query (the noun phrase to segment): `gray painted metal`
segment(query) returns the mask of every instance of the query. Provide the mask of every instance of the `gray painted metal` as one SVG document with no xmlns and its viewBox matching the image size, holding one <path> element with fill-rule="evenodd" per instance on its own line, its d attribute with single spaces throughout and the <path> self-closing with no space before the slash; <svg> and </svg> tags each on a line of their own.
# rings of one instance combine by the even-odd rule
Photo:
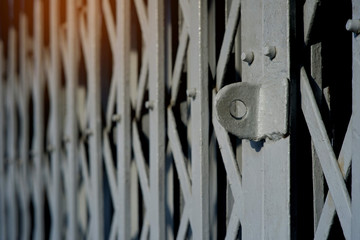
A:
<svg viewBox="0 0 360 240">
<path fill-rule="evenodd" d="M 301 73 L 302 109 L 315 147 L 317 151 L 321 166 L 328 184 L 331 195 L 334 200 L 335 205 L 345 237 L 350 240 L 351 228 L 351 215 L 350 198 L 345 185 L 344 181 L 329 140 L 316 103 L 315 98 L 311 89 L 307 75 L 303 67 Z"/>
<path fill-rule="evenodd" d="M 253 84 L 245 82 L 230 84 L 222 88 L 218 93 L 215 100 L 216 108 L 215 112 L 219 122 L 222 124 L 227 131 L 235 135 L 241 139 L 246 139 L 258 141 L 267 138 L 271 140 L 277 140 L 286 135 L 288 127 L 288 96 L 289 92 L 287 79 L 265 79 L 262 84 Z M 245 80 L 250 82 L 253 80 Z"/>
<path fill-rule="evenodd" d="M 353 40 L 353 71 L 352 90 L 353 88 L 352 99 L 353 103 L 352 110 L 353 114 L 352 135 L 352 193 L 352 206 L 351 210 L 352 214 L 351 231 L 351 239 L 356 239 L 360 238 L 360 174 L 360 157 L 358 153 L 358 150 L 360 146 L 360 84 L 360 36 L 354 32 L 352 42 Z M 352 3 L 353 16 L 352 16 L 354 20 L 360 20 L 360 1 L 353 0 Z"/>
<path fill-rule="evenodd" d="M 0 39 L 0 239 L 64 239 L 104 239 L 201 239 L 291 239 L 290 182 L 291 146 L 295 141 L 288 116 L 289 107 L 296 107 L 289 97 L 289 86 L 297 86 L 292 78 L 296 69 L 292 64 L 297 56 L 291 55 L 294 26 L 294 1 L 274 0 L 227 0 L 223 2 L 209 0 L 180 1 L 148 0 L 92 0 L 82 1 L 34 0 L 34 31 L 30 32 L 27 14 L 20 9 L 19 26 L 9 25 L 8 39 Z M 290 91 L 301 95 L 302 109 L 293 109 L 294 118 L 302 110 L 312 138 L 313 179 L 314 239 L 328 239 L 335 214 L 339 216 L 341 227 L 346 239 L 359 239 L 359 163 L 357 151 L 360 147 L 358 96 L 359 50 L 358 35 L 353 34 L 353 114 L 340 153 L 336 158 L 319 111 L 319 107 L 329 106 L 329 90 L 323 90 L 322 73 L 322 43 L 313 43 L 312 35 L 320 0 L 307 0 L 303 6 L 305 47 L 310 51 L 310 74 L 301 69 L 301 89 Z M 355 32 L 359 11 L 358 1 L 353 1 L 354 22 L 346 27 Z M 352 202 L 345 184 L 352 168 Z M 309 84 L 313 79 L 321 91 L 314 91 Z M 325 197 L 323 175 L 330 189 Z M 46 11 L 50 12 L 47 26 L 44 19 Z M 66 7 L 64 17 L 60 11 L 61 4 Z M 49 32 L 49 42 L 45 41 L 45 34 Z M 29 211 L 32 203 L 35 212 Z"/>
</svg>

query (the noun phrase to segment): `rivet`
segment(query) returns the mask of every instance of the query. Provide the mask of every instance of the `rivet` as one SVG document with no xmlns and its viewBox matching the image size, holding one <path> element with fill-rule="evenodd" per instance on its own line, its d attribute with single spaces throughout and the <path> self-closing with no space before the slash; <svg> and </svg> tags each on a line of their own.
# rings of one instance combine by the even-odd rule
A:
<svg viewBox="0 0 360 240">
<path fill-rule="evenodd" d="M 94 132 L 90 129 L 88 128 L 84 130 L 84 135 L 87 137 L 91 136 L 93 133 Z"/>
<path fill-rule="evenodd" d="M 112 121 L 115 122 L 119 122 L 121 120 L 121 116 L 118 114 L 114 114 L 112 117 Z"/>
<path fill-rule="evenodd" d="M 196 89 L 195 88 L 193 89 L 188 89 L 186 90 L 186 94 L 189 98 L 193 98 L 193 100 L 196 96 Z"/>
<path fill-rule="evenodd" d="M 353 32 L 357 34 L 360 33 L 360 20 L 355 20 L 349 19 L 346 24 L 346 30 L 349 31 Z"/>
<path fill-rule="evenodd" d="M 264 55 L 269 57 L 272 61 L 273 58 L 275 58 L 276 54 L 276 48 L 273 46 L 265 46 L 263 50 L 264 51 Z"/>
<path fill-rule="evenodd" d="M 154 102 L 152 101 L 146 101 L 145 104 L 145 108 L 151 110 L 154 108 Z"/>
<path fill-rule="evenodd" d="M 249 64 L 251 64 L 252 63 L 254 59 L 254 55 L 252 51 L 247 51 L 249 52 L 243 52 L 241 55 L 241 60 L 248 63 Z"/>
<path fill-rule="evenodd" d="M 245 104 L 240 100 L 236 99 L 237 100 L 233 100 L 230 105 L 230 113 L 232 117 L 238 120 L 240 120 L 245 116 L 247 112 L 247 108 Z"/>
</svg>

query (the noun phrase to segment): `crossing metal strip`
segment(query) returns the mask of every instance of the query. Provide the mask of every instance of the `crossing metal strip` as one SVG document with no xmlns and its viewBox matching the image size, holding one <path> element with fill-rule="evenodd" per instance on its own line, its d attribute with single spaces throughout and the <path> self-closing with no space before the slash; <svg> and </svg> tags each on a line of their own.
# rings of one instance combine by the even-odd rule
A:
<svg viewBox="0 0 360 240">
<path fill-rule="evenodd" d="M 340 170 L 330 143 L 323 123 L 312 92 L 307 75 L 303 67 L 301 73 L 301 95 L 302 93 L 301 103 L 302 109 L 315 147 L 317 151 L 320 162 L 332 197 L 333 197 L 335 206 L 337 211 L 344 234 L 346 238 L 350 239 L 351 229 L 351 215 L 350 198 Z"/>
</svg>

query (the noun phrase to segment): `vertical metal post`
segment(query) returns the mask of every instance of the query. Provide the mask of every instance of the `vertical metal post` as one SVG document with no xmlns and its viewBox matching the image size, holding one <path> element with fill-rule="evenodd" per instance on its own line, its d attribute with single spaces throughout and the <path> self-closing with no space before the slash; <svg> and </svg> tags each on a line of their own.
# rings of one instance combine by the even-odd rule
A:
<svg viewBox="0 0 360 240">
<path fill-rule="evenodd" d="M 43 46 L 43 4 L 42 0 L 35 0 L 34 5 L 34 73 L 33 88 L 34 110 L 34 147 L 33 154 L 35 166 L 34 177 L 34 188 L 35 224 L 34 239 L 40 240 L 44 238 L 44 204 L 42 170 L 42 162 L 44 150 L 44 111 L 43 107 L 44 101 L 44 94 L 43 87 L 44 83 L 43 68 L 43 56 L 42 52 Z"/>
<path fill-rule="evenodd" d="M 353 39 L 353 64 L 352 97 L 352 105 L 353 103 L 352 112 L 352 178 L 352 217 L 351 238 L 354 240 L 360 238 L 360 156 L 359 152 L 360 146 L 360 35 L 354 32 Z M 360 21 L 360 2 L 356 0 L 352 0 L 353 18 L 354 21 Z"/>
<path fill-rule="evenodd" d="M 217 182 L 218 181 L 217 176 L 218 175 L 217 166 L 218 159 L 217 158 L 217 144 L 216 139 L 215 132 L 212 132 L 211 136 L 209 136 L 210 140 L 209 145 L 209 204 L 209 224 L 210 236 L 213 240 L 217 238 L 217 226 L 218 222 L 217 215 L 218 215 L 217 210 L 218 201 Z M 215 81 L 216 73 L 216 19 L 216 2 L 217 1 L 213 0 L 208 2 L 208 47 L 208 52 L 209 70 L 209 78 Z"/>
<path fill-rule="evenodd" d="M 117 125 L 117 156 L 118 160 L 117 169 L 117 175 L 119 191 L 119 214 L 120 218 L 119 220 L 118 239 L 130 239 L 131 230 L 130 201 L 130 185 L 131 139 L 130 131 L 131 129 L 131 116 L 130 109 L 131 105 L 130 98 L 130 19 L 130 0 L 117 0 L 116 18 L 117 22 L 116 26 L 117 40 L 115 56 L 115 63 L 114 67 L 115 75 L 115 80 L 117 83 L 117 114 L 121 116 L 120 122 Z"/>
<path fill-rule="evenodd" d="M 290 136 L 276 141 L 272 141 L 266 140 L 261 142 L 243 141 L 243 179 L 244 201 L 244 210 L 245 220 L 242 227 L 244 239 L 290 239 L 290 170 Z M 253 52 L 254 56 L 254 61 L 250 64 L 244 62 L 242 66 L 242 80 L 246 82 L 259 83 L 264 75 L 267 80 L 285 78 L 290 79 L 289 66 L 289 32 L 290 28 L 289 23 L 289 2 L 280 0 L 262 1 L 243 0 L 241 8 L 241 29 L 243 38 L 241 45 L 244 52 Z M 267 45 L 276 47 L 276 56 L 274 60 L 264 56 L 263 47 Z"/>
<path fill-rule="evenodd" d="M 192 227 L 193 235 L 194 239 L 209 239 L 209 158 L 209 101 L 208 84 L 209 80 L 208 73 L 208 15 L 207 0 L 198 0 L 189 2 L 191 7 L 190 13 L 192 25 L 190 27 L 189 57 L 190 65 L 189 71 L 190 81 L 190 89 L 195 90 L 195 96 L 191 98 L 191 149 L 192 171 Z"/>
<path fill-rule="evenodd" d="M 76 1 L 71 0 L 67 0 L 66 3 L 67 27 L 67 33 L 66 46 L 67 46 L 65 67 L 66 89 L 66 126 L 64 139 L 67 145 L 67 173 L 64 175 L 68 177 L 66 189 L 67 209 L 67 239 L 78 239 L 78 226 L 77 196 L 78 154 L 78 133 L 76 109 L 77 104 L 76 97 L 76 93 L 78 86 L 78 58 L 77 51 L 79 47 L 77 30 Z"/>
<path fill-rule="evenodd" d="M 50 95 L 51 122 L 49 126 L 50 136 L 51 160 L 51 181 L 52 191 L 51 195 L 52 207 L 51 213 L 52 221 L 51 239 L 61 239 L 62 212 L 61 201 L 62 196 L 61 195 L 60 163 L 61 147 L 61 128 L 60 109 L 61 109 L 59 92 L 60 84 L 60 69 L 59 46 L 58 38 L 59 24 L 59 0 L 50 0 L 50 58 L 51 64 L 48 69 L 50 73 L 49 79 Z"/>
<path fill-rule="evenodd" d="M 20 116 L 21 120 L 20 124 L 21 128 L 20 145 L 20 159 L 21 163 L 20 172 L 21 191 L 22 198 L 21 199 L 22 214 L 21 231 L 22 239 L 30 239 L 30 211 L 28 206 L 30 198 L 30 192 L 31 192 L 28 188 L 29 171 L 28 167 L 29 153 L 29 139 L 30 129 L 29 118 L 30 118 L 28 109 L 30 84 L 29 82 L 28 63 L 27 55 L 28 51 L 28 37 L 27 33 L 28 25 L 27 17 L 23 11 L 20 15 L 19 37 L 20 45 L 19 51 L 20 61 L 20 80 L 19 84 L 21 85 L 21 90 L 19 94 L 20 100 Z"/>
<path fill-rule="evenodd" d="M 264 239 L 290 239 L 290 135 L 274 142 L 266 141 L 264 145 L 263 159 L 264 181 Z M 276 54 L 273 60 L 269 56 L 265 56 L 265 50 L 260 47 L 259 57 L 263 56 L 264 60 L 264 74 L 271 82 L 271 79 L 287 79 L 291 80 L 290 71 L 290 30 L 292 26 L 290 27 L 291 1 L 277 0 L 267 1 L 263 1 L 262 11 L 264 15 L 263 22 L 263 41 L 262 46 L 269 47 L 274 46 L 276 49 Z"/>
<path fill-rule="evenodd" d="M 242 235 L 244 239 L 264 239 L 264 225 L 263 218 L 264 208 L 263 204 L 264 200 L 264 186 L 263 161 L 264 149 L 259 150 L 261 147 L 262 142 L 251 142 L 247 140 L 243 140 L 243 164 L 242 162 L 243 176 L 244 204 L 244 215 L 246 219 L 242 224 Z M 255 56 L 251 65 L 243 64 L 242 69 L 242 80 L 245 82 L 257 82 L 261 77 L 263 73 L 262 69 L 263 65 L 263 58 L 261 53 L 262 39 L 262 26 L 263 18 L 262 14 L 258 12 L 262 7 L 262 1 L 243 0 L 241 7 L 241 24 L 242 36 L 247 36 L 246 38 L 242 38 L 242 43 L 243 51 L 253 51 Z M 258 151 L 254 149 L 258 147 Z"/>
<path fill-rule="evenodd" d="M 89 109 L 89 128 L 92 133 L 89 137 L 89 158 L 90 167 L 92 203 L 91 210 L 91 222 L 90 226 L 93 227 L 92 231 L 94 239 L 101 239 L 104 237 L 103 228 L 104 230 L 103 222 L 103 199 L 102 170 L 101 137 L 101 112 L 100 107 L 101 107 L 100 84 L 100 57 L 101 23 L 100 7 L 99 0 L 91 0 L 87 2 L 88 10 L 87 21 L 88 25 L 88 51 L 89 57 L 88 61 L 89 65 L 88 72 L 88 99 L 90 108 Z"/>
<path fill-rule="evenodd" d="M 149 115 L 150 145 L 150 173 L 151 205 L 151 209 L 148 209 L 151 217 L 150 226 L 150 238 L 154 240 L 158 239 L 160 240 L 165 239 L 165 153 L 165 104 L 164 100 L 165 88 L 165 76 L 164 63 L 165 59 L 164 46 L 164 13 L 164 1 L 160 0 L 150 0 L 148 4 L 148 15 L 150 31 L 149 32 L 149 56 L 151 56 L 151 60 L 149 62 L 149 98 L 153 105 Z"/>
<path fill-rule="evenodd" d="M 0 239 L 4 240 L 6 239 L 6 235 L 7 223 L 5 213 L 5 189 L 6 185 L 5 180 L 6 180 L 5 175 L 5 116 L 5 110 L 4 97 L 5 89 L 4 78 L 3 80 L 5 70 L 4 69 L 5 64 L 4 59 L 4 43 L 0 39 L 0 110 L 2 114 L 0 114 Z"/>
<path fill-rule="evenodd" d="M 18 229 L 18 211 L 16 201 L 16 175 L 17 157 L 18 159 L 17 150 L 17 135 L 18 131 L 17 127 L 16 108 L 16 88 L 17 84 L 16 73 L 16 63 L 17 36 L 15 28 L 12 25 L 9 30 L 8 43 L 9 45 L 8 49 L 7 82 L 7 90 L 6 95 L 8 111 L 7 134 L 7 141 L 8 157 L 7 162 L 8 166 L 7 173 L 8 181 L 7 188 L 8 192 L 9 216 L 8 215 L 9 223 L 9 232 L 8 238 L 13 239 L 17 239 Z"/>
</svg>

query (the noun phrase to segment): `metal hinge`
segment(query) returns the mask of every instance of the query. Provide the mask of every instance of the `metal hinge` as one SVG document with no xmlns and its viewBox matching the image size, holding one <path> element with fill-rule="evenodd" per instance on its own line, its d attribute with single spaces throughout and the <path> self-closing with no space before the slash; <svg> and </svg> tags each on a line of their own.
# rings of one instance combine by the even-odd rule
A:
<svg viewBox="0 0 360 240">
<path fill-rule="evenodd" d="M 216 116 L 220 124 L 229 132 L 242 139 L 246 139 L 258 141 L 267 138 L 273 140 L 277 140 L 285 136 L 288 130 L 288 110 L 289 88 L 289 82 L 286 78 L 281 80 L 264 80 L 262 84 L 254 84 L 247 82 L 241 82 L 228 85 L 224 87 L 217 93 L 215 101 L 216 109 Z"/>
</svg>

